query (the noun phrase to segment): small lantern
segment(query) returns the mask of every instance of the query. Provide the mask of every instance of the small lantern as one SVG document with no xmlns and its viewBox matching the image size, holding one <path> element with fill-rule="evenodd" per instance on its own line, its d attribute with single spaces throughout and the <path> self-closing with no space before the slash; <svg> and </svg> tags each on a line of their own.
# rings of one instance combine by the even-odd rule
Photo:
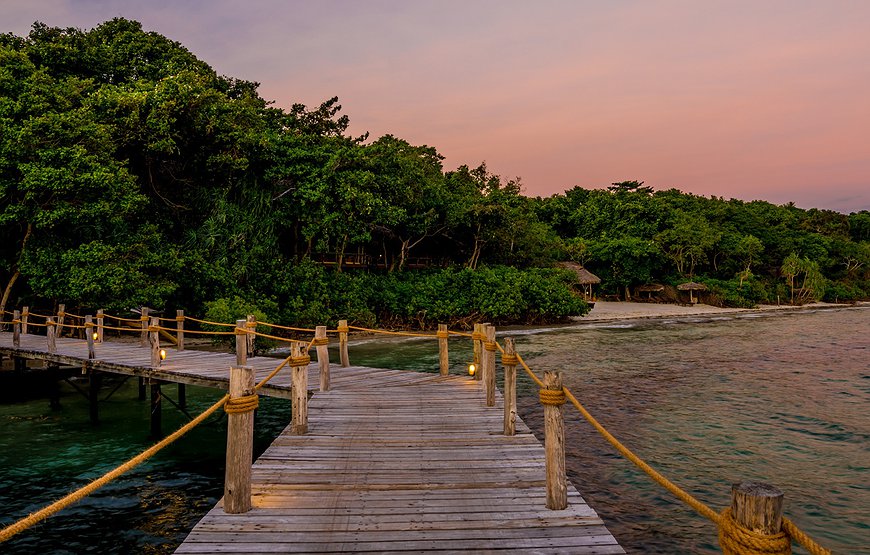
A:
<svg viewBox="0 0 870 555">
<path fill-rule="evenodd" d="M 164 349 L 160 349 L 159 354 L 160 360 L 162 361 L 166 359 L 167 355 L 167 351 Z"/>
<path fill-rule="evenodd" d="M 98 332 L 93 332 L 92 337 L 94 341 L 98 341 L 99 337 L 99 336 Z"/>
<path fill-rule="evenodd" d="M 476 365 L 473 363 L 472 363 L 468 365 L 468 372 L 469 376 L 474 376 L 476 372 Z"/>
</svg>

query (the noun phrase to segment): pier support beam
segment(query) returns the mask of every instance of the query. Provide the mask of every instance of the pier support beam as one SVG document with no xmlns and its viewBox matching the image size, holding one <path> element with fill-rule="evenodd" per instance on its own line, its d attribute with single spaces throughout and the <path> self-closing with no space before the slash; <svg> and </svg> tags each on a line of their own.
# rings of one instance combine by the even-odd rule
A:
<svg viewBox="0 0 870 555">
<path fill-rule="evenodd" d="M 162 401 L 161 382 L 152 379 L 150 386 L 151 405 L 150 432 L 152 439 L 162 438 Z"/>
<path fill-rule="evenodd" d="M 99 396 L 102 383 L 102 374 L 99 372 L 91 370 L 89 374 L 89 387 L 88 391 L 89 411 L 90 421 L 95 424 L 99 422 Z"/>
<path fill-rule="evenodd" d="M 253 457 L 253 437 L 254 415 L 253 409 L 245 412 L 228 412 L 225 483 L 224 496 L 224 512 L 231 514 L 245 513 L 251 509 L 251 468 Z M 230 371 L 229 394 L 231 399 L 236 399 L 254 394 L 254 372 L 252 367 L 231 367 Z"/>
<path fill-rule="evenodd" d="M 145 378 L 140 376 L 138 379 L 138 400 L 142 401 L 146 400 L 147 396 Z"/>
<path fill-rule="evenodd" d="M 177 386 L 177 390 L 178 406 L 182 409 L 186 409 L 186 384 L 178 383 Z"/>
</svg>

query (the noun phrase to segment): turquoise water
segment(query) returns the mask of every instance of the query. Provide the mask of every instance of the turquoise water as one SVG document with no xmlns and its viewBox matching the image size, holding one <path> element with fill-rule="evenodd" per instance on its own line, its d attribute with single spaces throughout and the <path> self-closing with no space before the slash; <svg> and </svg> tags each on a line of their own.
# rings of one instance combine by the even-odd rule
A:
<svg viewBox="0 0 870 555">
<path fill-rule="evenodd" d="M 542 330 L 507 330 L 535 371 L 563 370 L 565 382 L 605 426 L 661 472 L 717 510 L 727 504 L 731 483 L 746 479 L 767 481 L 785 490 L 787 516 L 837 553 L 870 553 L 870 366 L 870 310 L 861 308 L 707 319 L 593 323 Z M 226 419 L 216 417 L 117 482 L 1 546 L 4 553 L 170 553 L 222 493 Z M 46 398 L 34 398 L 0 406 L 0 525 L 8 524 L 108 470 L 149 445 L 148 402 L 138 401 L 135 382 L 131 380 L 101 405 L 102 423 L 90 425 L 87 403 L 72 387 L 64 386 L 60 411 L 51 411 Z M 630 553 L 717 553 L 713 525 L 680 504 L 619 456 L 568 407 L 568 468 L 570 478 Z M 351 363 L 429 371 L 437 370 L 437 353 L 431 341 L 392 339 L 355 341 L 351 347 Z M 265 398 L 258 413 L 257 449 L 262 451 L 289 420 L 289 402 Z M 538 433 L 543 420 L 531 382 L 521 376 L 519 406 L 522 418 Z M 188 387 L 188 411 L 194 415 L 219 397 L 217 391 Z M 467 342 L 451 341 L 452 372 L 462 372 L 471 355 Z M 187 419 L 165 403 L 164 429 L 175 429 Z M 163 387 L 175 399 L 175 386 Z"/>
</svg>

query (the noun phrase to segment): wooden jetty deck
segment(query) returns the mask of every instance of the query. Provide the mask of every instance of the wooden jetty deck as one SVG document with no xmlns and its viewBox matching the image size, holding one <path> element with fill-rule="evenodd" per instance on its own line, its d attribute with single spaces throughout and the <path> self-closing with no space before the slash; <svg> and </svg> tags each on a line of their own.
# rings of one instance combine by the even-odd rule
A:
<svg viewBox="0 0 870 555">
<path fill-rule="evenodd" d="M 482 382 L 463 377 L 351 366 L 346 369 L 332 365 L 330 391 L 315 392 L 309 403 L 308 433 L 294 436 L 289 426 L 252 466 L 252 510 L 242 514 L 225 514 L 221 501 L 200 521 L 176 553 L 335 553 L 358 552 L 395 553 L 424 552 L 625 553 L 618 543 L 572 485 L 568 484 L 568 507 L 562 511 L 546 509 L 544 448 L 519 418 L 515 436 L 503 436 L 503 406 L 499 395 L 495 407 L 487 407 Z M 173 352 L 158 370 L 150 368 L 150 349 L 131 342 L 97 344 L 95 360 L 88 360 L 86 341 L 58 338 L 56 354 L 47 353 L 44 337 L 22 335 L 19 349 L 12 346 L 11 333 L 0 333 L 0 354 L 181 383 L 227 388 L 229 367 L 235 364 L 235 355 L 200 351 Z M 289 373 L 281 373 L 260 393 L 289 398 Z M 249 357 L 258 381 L 276 366 L 275 358 Z M 309 391 L 319 382 L 316 364 L 309 365 Z"/>
</svg>

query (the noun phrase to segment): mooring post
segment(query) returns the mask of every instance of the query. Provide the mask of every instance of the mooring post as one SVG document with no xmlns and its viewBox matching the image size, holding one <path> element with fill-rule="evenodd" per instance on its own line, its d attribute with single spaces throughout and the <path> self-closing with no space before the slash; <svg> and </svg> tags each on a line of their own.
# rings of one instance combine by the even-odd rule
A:
<svg viewBox="0 0 870 555">
<path fill-rule="evenodd" d="M 242 319 L 236 321 L 236 327 L 234 331 L 236 340 L 235 344 L 237 361 L 236 362 L 237 366 L 243 366 L 247 364 L 247 341 L 246 334 L 247 336 L 246 320 Z"/>
<path fill-rule="evenodd" d="M 256 317 L 252 314 L 248 314 L 246 318 L 247 344 L 247 353 L 250 353 L 251 357 L 255 355 L 255 341 L 256 337 L 255 333 L 257 325 Z"/>
<path fill-rule="evenodd" d="M 449 357 L 448 348 L 449 332 L 446 324 L 438 324 L 438 329 L 437 334 L 439 346 L 439 368 L 441 376 L 447 376 L 449 373 Z"/>
<path fill-rule="evenodd" d="M 148 343 L 149 312 L 149 308 L 142 306 L 140 309 L 141 335 L 140 336 L 140 346 L 146 346 Z"/>
<path fill-rule="evenodd" d="M 46 319 L 46 326 L 47 348 L 49 354 L 56 354 L 56 332 L 55 323 L 54 319 L 50 317 Z"/>
<path fill-rule="evenodd" d="M 160 368 L 162 360 L 160 352 L 159 333 L 158 329 L 159 325 L 159 319 L 153 316 L 150 320 L 150 324 L 148 328 L 148 338 L 150 346 L 150 350 L 151 368 Z"/>
<path fill-rule="evenodd" d="M 65 304 L 58 304 L 57 322 L 56 329 L 56 337 L 61 337 L 64 324 L 65 314 Z"/>
<path fill-rule="evenodd" d="M 176 347 L 177 351 L 184 351 L 184 310 L 177 310 L 176 313 L 177 339 L 177 345 Z"/>
<path fill-rule="evenodd" d="M 781 530 L 784 498 L 783 492 L 774 486 L 765 483 L 748 481 L 732 485 L 730 515 L 740 527 L 747 531 L 765 536 L 771 536 L 779 534 Z M 763 554 L 768 551 L 746 551 L 746 546 L 742 544 L 734 545 L 720 536 L 720 543 L 724 555 L 735 555 L 749 553 Z"/>
<path fill-rule="evenodd" d="M 491 407 L 495 407 L 496 375 L 496 355 L 497 345 L 495 339 L 495 335 L 496 331 L 493 325 L 487 324 L 484 330 L 486 338 L 484 346 L 484 350 L 486 355 L 484 368 L 486 397 L 486 406 Z"/>
<path fill-rule="evenodd" d="M 104 339 L 104 309 L 98 309 L 96 314 L 97 343 L 103 343 Z"/>
<path fill-rule="evenodd" d="M 541 401 L 544 407 L 545 445 L 545 460 L 547 503 L 547 508 L 554 510 L 561 510 L 567 508 L 567 484 L 565 454 L 565 442 L 564 421 L 562 411 L 562 405 L 565 401 L 565 397 L 562 387 L 562 372 L 544 371 L 544 387 L 541 391 Z"/>
<path fill-rule="evenodd" d="M 13 312 L 12 330 L 13 332 L 13 345 L 16 349 L 20 347 L 20 338 L 21 328 L 20 311 L 16 309 Z"/>
<path fill-rule="evenodd" d="M 339 333 L 340 361 L 341 367 L 349 367 L 348 340 L 348 335 L 349 329 L 347 320 L 339 320 L 338 327 L 337 329 Z"/>
<path fill-rule="evenodd" d="M 518 361 L 515 348 L 514 342 L 512 338 L 505 338 L 505 351 L 502 357 L 502 361 L 504 369 L 504 435 L 510 436 L 515 435 L 516 409 L 516 365 Z"/>
<path fill-rule="evenodd" d="M 329 359 L 327 329 L 326 326 L 316 326 L 315 331 L 315 341 L 320 377 L 320 391 L 328 391 L 330 388 L 330 374 Z"/>
<path fill-rule="evenodd" d="M 90 315 L 86 315 L 84 324 L 85 330 L 88 353 L 88 359 L 91 360 L 95 359 L 95 340 L 94 336 L 96 332 L 94 332 L 94 328 L 93 317 Z"/>
<path fill-rule="evenodd" d="M 92 423 L 99 423 L 99 394 L 102 382 L 102 374 L 94 370 L 90 370 L 88 377 L 89 385 L 88 394 L 90 419 Z"/>
<path fill-rule="evenodd" d="M 292 415 L 291 433 L 297 435 L 302 435 L 307 433 L 308 410 L 307 377 L 308 365 L 310 361 L 310 357 L 303 352 L 299 343 L 295 342 L 291 344 L 291 376 L 292 384 L 291 393 Z"/>
<path fill-rule="evenodd" d="M 151 437 L 154 439 L 162 437 L 162 399 L 161 384 L 157 379 L 149 378 L 150 382 L 151 423 Z"/>
<path fill-rule="evenodd" d="M 253 441 L 254 413 L 252 409 L 242 412 L 228 411 L 225 482 L 224 499 L 224 512 L 231 514 L 245 513 L 251 509 L 251 468 L 253 456 Z M 254 394 L 254 371 L 252 367 L 230 367 L 229 395 L 231 400 Z"/>
<path fill-rule="evenodd" d="M 21 333 L 27 335 L 28 331 L 29 306 L 23 306 L 21 314 Z"/>
</svg>

